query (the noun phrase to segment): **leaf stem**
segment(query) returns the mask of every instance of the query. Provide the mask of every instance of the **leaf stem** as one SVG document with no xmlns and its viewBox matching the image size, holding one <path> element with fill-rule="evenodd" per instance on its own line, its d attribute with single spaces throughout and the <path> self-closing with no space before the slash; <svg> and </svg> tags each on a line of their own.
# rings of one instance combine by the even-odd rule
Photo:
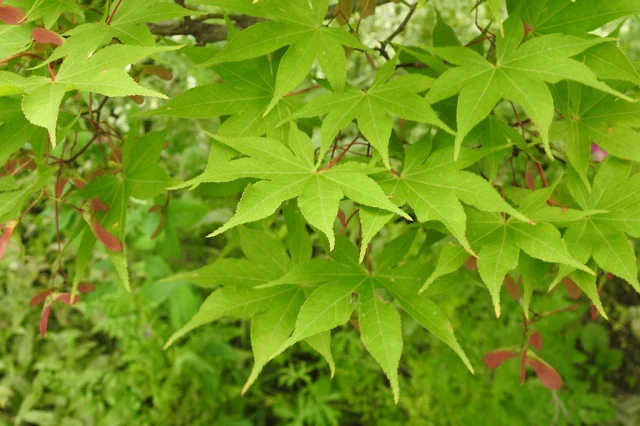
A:
<svg viewBox="0 0 640 426">
<path fill-rule="evenodd" d="M 377 49 L 380 53 L 385 59 L 389 60 L 390 58 L 386 50 L 387 45 L 391 43 L 393 39 L 403 32 L 414 14 L 417 8 L 417 0 L 413 5 L 409 6 L 410 9 L 406 16 L 399 26 L 383 41 L 380 43 L 380 47 Z M 402 2 L 406 5 L 409 5 L 405 2 Z"/>
<path fill-rule="evenodd" d="M 285 95 L 284 96 L 284 97 L 288 97 L 293 96 L 307 92 L 315 90 L 321 87 L 319 84 L 317 84 L 306 88 L 296 91 L 291 92 Z"/>
<path fill-rule="evenodd" d="M 331 161 L 328 165 L 324 167 L 321 171 L 325 171 L 331 168 L 344 157 L 349 150 L 355 143 L 358 139 L 359 139 L 360 135 L 358 135 L 348 144 L 338 156 Z"/>
<path fill-rule="evenodd" d="M 114 7 L 114 8 L 110 14 L 105 22 L 106 26 L 110 25 L 111 22 L 116 12 L 120 6 L 122 2 L 122 0 L 118 0 L 118 1 Z"/>
<path fill-rule="evenodd" d="M 4 63 L 16 58 L 25 56 L 28 57 L 32 57 L 43 61 L 45 60 L 42 56 L 29 52 L 22 52 L 10 56 L 3 59 L 0 59 L 0 64 Z"/>
</svg>

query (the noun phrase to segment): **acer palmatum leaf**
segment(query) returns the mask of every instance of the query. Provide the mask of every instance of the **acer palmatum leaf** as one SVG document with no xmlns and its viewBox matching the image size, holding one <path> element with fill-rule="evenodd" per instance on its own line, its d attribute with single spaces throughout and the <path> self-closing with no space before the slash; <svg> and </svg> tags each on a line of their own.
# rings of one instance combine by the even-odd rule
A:
<svg viewBox="0 0 640 426">
<path fill-rule="evenodd" d="M 104 229 L 95 218 L 92 229 L 94 234 L 99 241 L 108 249 L 112 251 L 122 251 L 123 247 L 121 241 L 116 237 Z"/>
<path fill-rule="evenodd" d="M 529 358 L 528 357 L 527 362 L 534 370 L 538 378 L 542 384 L 546 387 L 551 390 L 559 390 L 562 386 L 562 379 L 558 372 L 549 365 L 543 361 Z"/>
<path fill-rule="evenodd" d="M 58 34 L 50 30 L 43 28 L 33 28 L 32 33 L 33 39 L 37 42 L 46 44 L 46 43 L 55 45 L 60 46 L 64 43 L 64 39 Z"/>
<path fill-rule="evenodd" d="M 48 324 L 49 315 L 51 310 L 51 305 L 49 304 L 45 304 L 42 311 L 41 315 L 40 324 L 40 335 L 43 339 L 45 336 Z"/>
<path fill-rule="evenodd" d="M 22 9 L 12 6 L 4 5 L 0 5 L 0 20 L 10 25 L 19 25 L 25 20 L 26 16 Z"/>
<path fill-rule="evenodd" d="M 483 360 L 486 366 L 493 369 L 498 367 L 508 359 L 514 358 L 518 355 L 511 350 L 500 349 L 493 351 L 489 352 L 484 356 Z"/>
</svg>

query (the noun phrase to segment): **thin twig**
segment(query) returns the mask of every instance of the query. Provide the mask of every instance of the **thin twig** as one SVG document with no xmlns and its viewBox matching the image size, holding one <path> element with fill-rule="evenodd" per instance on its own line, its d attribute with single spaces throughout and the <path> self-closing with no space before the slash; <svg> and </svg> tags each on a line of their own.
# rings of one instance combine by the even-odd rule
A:
<svg viewBox="0 0 640 426">
<path fill-rule="evenodd" d="M 343 151 L 326 166 L 321 171 L 325 171 L 331 168 L 344 157 L 349 150 L 354 144 L 360 136 L 361 135 L 359 135 L 355 137 Z"/>
<path fill-rule="evenodd" d="M 120 6 L 122 2 L 122 0 L 118 0 L 118 1 L 114 7 L 114 8 L 110 14 L 105 22 L 106 26 L 110 25 L 111 22 L 116 12 Z"/>
<path fill-rule="evenodd" d="M 315 90 L 321 87 L 319 84 L 317 84 L 309 87 L 288 93 L 285 95 L 283 96 L 285 97 L 289 97 L 293 96 L 307 92 Z"/>
<path fill-rule="evenodd" d="M 385 40 L 380 43 L 380 47 L 377 49 L 383 57 L 388 60 L 391 59 L 386 51 L 386 47 L 393 41 L 393 39 L 403 32 L 414 14 L 417 8 L 417 2 L 410 6 L 410 9 L 405 18 L 402 22 Z"/>
</svg>

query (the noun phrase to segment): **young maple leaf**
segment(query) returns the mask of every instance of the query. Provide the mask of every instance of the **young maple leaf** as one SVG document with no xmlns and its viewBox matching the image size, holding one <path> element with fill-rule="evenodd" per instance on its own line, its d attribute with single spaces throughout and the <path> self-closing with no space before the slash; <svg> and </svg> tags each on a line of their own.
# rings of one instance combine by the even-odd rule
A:
<svg viewBox="0 0 640 426">
<path fill-rule="evenodd" d="M 342 30 L 322 25 L 328 10 L 329 0 L 319 0 L 311 2 L 283 0 L 272 0 L 268 2 L 253 4 L 253 0 L 212 0 L 210 4 L 244 14 L 268 19 L 268 21 L 258 23 L 249 27 L 230 40 L 221 52 L 208 61 L 204 62 L 205 66 L 249 59 L 268 54 L 288 45 L 289 47 L 279 63 L 273 96 L 264 114 L 268 113 L 282 97 L 304 80 L 316 58 L 335 92 L 342 92 L 346 81 L 346 58 L 343 46 L 358 49 L 367 49 L 353 35 Z"/>
<path fill-rule="evenodd" d="M 513 242 L 506 241 L 497 245 L 491 245 L 486 249 L 481 249 L 480 257 L 488 252 L 492 257 L 488 259 L 478 259 L 480 274 L 493 295 L 499 293 L 500 288 L 506 284 L 505 273 L 519 265 L 524 287 L 522 298 L 525 315 L 528 315 L 528 308 L 534 288 L 540 288 L 540 284 L 548 282 L 547 276 L 549 272 L 548 264 L 540 261 L 543 250 L 539 250 L 540 255 L 524 254 L 515 254 L 515 246 Z M 519 212 L 534 221 L 537 225 L 529 228 L 535 232 L 538 226 L 543 226 L 549 235 L 553 235 L 551 243 L 562 251 L 562 243 L 557 241 L 556 227 L 564 228 L 587 217 L 605 214 L 606 210 L 596 209 L 579 210 L 548 204 L 560 180 L 550 186 L 536 191 L 529 191 L 524 189 L 512 188 L 506 190 L 507 197 L 516 202 Z M 426 290 L 438 278 L 456 271 L 463 265 L 468 254 L 462 246 L 448 245 L 442 249 L 434 271 L 425 282 L 421 291 Z M 584 291 L 602 315 L 606 316 L 598 295 L 596 280 L 596 276 L 563 263 L 560 266 L 560 270 L 574 271 L 575 279 L 580 289 Z M 578 256 L 568 247 L 568 251 L 580 262 L 584 259 Z M 479 223 L 477 228 L 472 226 L 471 232 L 480 233 Z M 497 225 L 497 217 L 491 220 Z M 550 285 L 553 289 L 557 282 Z"/>
<path fill-rule="evenodd" d="M 193 318 L 167 341 L 166 348 L 193 329 L 226 316 L 251 319 L 251 338 L 255 361 L 254 367 L 243 389 L 244 393 L 255 380 L 266 363 L 297 342 L 304 340 L 324 356 L 329 363 L 333 376 L 335 367 L 330 347 L 330 330 L 348 322 L 355 308 L 351 300 L 354 293 L 359 294 L 359 325 L 362 341 L 389 378 L 396 402 L 399 395 L 397 370 L 402 350 L 402 336 L 400 316 L 396 308 L 376 294 L 378 289 L 386 288 L 406 312 L 455 351 L 469 369 L 473 370 L 448 321 L 438 306 L 426 296 L 417 297 L 415 292 L 423 278 L 424 265 L 413 264 L 395 267 L 408 253 L 416 237 L 416 231 L 408 232 L 389 243 L 377 259 L 375 271 L 371 273 L 360 264 L 356 247 L 345 237 L 339 236 L 330 258 L 311 258 L 311 244 L 303 223 L 293 219 L 299 216 L 292 207 L 285 210 L 289 239 L 289 252 L 293 255 L 303 246 L 306 253 L 301 263 L 293 263 L 279 242 L 265 232 L 240 228 L 240 245 L 248 259 L 222 259 L 199 270 L 170 277 L 164 281 L 182 280 L 209 287 L 219 285 L 224 286 L 210 295 Z M 308 238 L 299 240 L 301 234 Z M 267 277 L 273 279 L 265 283 Z"/>
<path fill-rule="evenodd" d="M 496 316 L 500 316 L 500 291 L 506 274 L 517 267 L 524 257 L 519 255 L 521 251 L 532 258 L 541 260 L 545 262 L 565 264 L 589 274 L 594 275 L 593 271 L 581 261 L 572 256 L 556 227 L 548 223 L 538 223 L 534 226 L 523 223 L 514 222 L 513 217 L 505 220 L 500 214 L 480 211 L 470 208 L 467 211 L 469 243 L 471 247 L 478 252 L 478 272 L 490 292 L 493 302 Z"/>
<path fill-rule="evenodd" d="M 364 136 L 380 154 L 386 167 L 390 169 L 388 146 L 393 126 L 393 117 L 398 117 L 413 121 L 435 125 L 451 133 L 451 129 L 439 119 L 427 101 L 419 95 L 433 85 L 433 79 L 419 74 L 406 74 L 390 80 L 396 66 L 398 54 L 379 70 L 371 87 L 363 91 L 348 84 L 344 93 L 330 93 L 316 97 L 288 119 L 312 117 L 327 114 L 322 123 L 321 130 L 321 146 L 319 158 L 323 158 L 341 129 L 356 118 L 360 130 Z"/>
<path fill-rule="evenodd" d="M 111 35 L 109 36 L 119 39 L 123 44 L 140 45 L 154 45 L 154 37 L 147 24 L 179 18 L 186 16 L 197 16 L 207 13 L 205 12 L 186 8 L 172 1 L 144 0 L 137 0 L 135 1 L 124 1 L 116 6 L 117 2 L 111 2 L 111 13 L 117 8 L 109 24 Z"/>
<path fill-rule="evenodd" d="M 553 34 L 536 37 L 522 43 L 525 34 L 522 22 L 517 15 L 512 15 L 504 22 L 504 35 L 496 38 L 496 62 L 492 63 L 470 48 L 454 47 L 431 48 L 436 55 L 457 66 L 446 71 L 435 81 L 426 97 L 427 101 L 434 103 L 459 94 L 457 108 L 457 133 L 455 142 L 454 159 L 458 157 L 465 136 L 490 113 L 501 99 L 508 99 L 521 105 L 532 121 L 536 123 L 546 150 L 550 156 L 549 130 L 554 116 L 553 98 L 546 83 L 556 83 L 562 80 L 572 80 L 630 101 L 634 100 L 601 82 L 587 66 L 571 58 L 592 46 L 609 40 L 602 38 L 581 38 L 569 35 Z"/>
<path fill-rule="evenodd" d="M 424 279 L 424 266 L 416 263 L 395 267 L 408 253 L 417 235 L 416 231 L 409 231 L 387 244 L 376 260 L 376 264 L 372 271 L 367 270 L 358 260 L 358 250 L 345 236 L 338 236 L 335 250 L 331 254 L 331 259 L 314 258 L 305 263 L 297 264 L 281 278 L 263 287 L 274 289 L 284 285 L 317 286 L 301 307 L 293 333 L 270 357 L 273 358 L 300 340 L 342 325 L 349 320 L 355 307 L 351 300 L 354 293 L 359 294 L 358 321 L 362 340 L 367 349 L 379 364 L 389 379 L 397 403 L 399 395 L 397 370 L 402 350 L 402 336 L 400 316 L 394 305 L 377 294 L 377 290 L 384 289 L 390 293 L 398 304 L 423 327 L 453 349 L 472 373 L 474 369 L 456 339 L 450 324 L 439 307 L 425 295 L 417 296 L 416 291 Z"/>
<path fill-rule="evenodd" d="M 521 371 L 520 375 L 522 384 L 524 381 L 526 364 L 530 365 L 534 371 L 541 384 L 550 390 L 559 390 L 562 386 L 562 379 L 556 370 L 540 357 L 530 351 L 526 351 L 521 354 L 524 356 L 521 360 Z M 486 353 L 483 359 L 485 364 L 489 368 L 494 369 L 499 367 L 506 361 L 519 356 L 519 348 L 502 348 Z"/>
<path fill-rule="evenodd" d="M 141 86 L 133 80 L 125 70 L 125 66 L 159 51 L 174 50 L 180 46 L 168 47 L 111 45 L 100 50 L 89 57 L 85 56 L 86 52 L 79 51 L 69 55 L 63 62 L 55 78 L 48 78 L 40 76 L 32 76 L 25 78 L 15 75 L 7 82 L 0 85 L 23 94 L 22 109 L 26 118 L 33 124 L 47 129 L 53 146 L 56 146 L 56 127 L 60 105 L 67 91 L 74 90 L 97 93 L 112 97 L 137 95 L 167 98 L 162 94 Z"/>
<path fill-rule="evenodd" d="M 587 173 L 592 155 L 592 144 L 596 143 L 609 154 L 622 159 L 640 162 L 640 134 L 634 128 L 640 127 L 640 103 L 633 103 L 621 102 L 615 97 L 594 89 L 577 85 L 573 83 L 556 85 L 554 92 L 556 104 L 566 120 L 555 123 L 558 133 L 565 136 L 565 154 L 568 161 L 578 174 L 585 185 L 590 186 Z M 624 83 L 618 85 L 624 88 Z"/>
<path fill-rule="evenodd" d="M 247 156 L 224 163 L 216 163 L 214 167 L 207 168 L 203 174 L 179 186 L 177 188 L 205 182 L 228 182 L 243 178 L 252 178 L 261 179 L 257 183 L 247 186 L 237 207 L 235 215 L 225 224 L 209 235 L 211 237 L 218 235 L 236 226 L 265 218 L 274 213 L 284 201 L 299 197 L 298 203 L 302 213 L 308 223 L 317 228 L 327 236 L 331 250 L 334 245 L 334 226 L 340 200 L 346 197 L 360 204 L 392 212 L 411 220 L 411 217 L 391 202 L 374 180 L 366 175 L 376 170 L 359 163 L 347 162 L 319 170 L 319 166 L 314 164 L 314 156 L 311 139 L 292 124 L 289 139 L 289 148 L 277 140 L 265 138 L 230 138 L 217 135 L 210 135 L 215 139 Z"/>
<path fill-rule="evenodd" d="M 636 291 L 640 292 L 640 283 L 638 279 L 636 256 L 628 238 L 640 238 L 640 173 L 631 174 L 633 164 L 610 157 L 602 163 L 594 179 L 591 194 L 574 173 L 568 174 L 567 183 L 570 194 L 583 211 L 599 211 L 601 214 L 586 214 L 566 228 L 563 238 L 571 254 L 581 263 L 586 263 L 591 258 L 604 270 L 612 273 L 628 282 Z M 584 290 L 585 277 L 575 273 L 572 265 L 562 265 L 551 287 L 557 285 L 567 274 Z M 591 292 L 587 293 L 597 307 L 601 306 L 594 281 L 590 285 Z"/>
<path fill-rule="evenodd" d="M 158 163 L 163 148 L 166 141 L 167 132 L 151 132 L 138 139 L 130 138 L 124 145 L 122 155 L 122 169 L 119 175 L 110 174 L 98 177 L 87 184 L 79 191 L 75 195 L 86 201 L 90 210 L 93 199 L 99 199 L 108 207 L 108 211 L 99 211 L 95 213 L 103 227 L 117 239 L 122 245 L 122 249 L 117 251 L 108 250 L 107 254 L 125 288 L 130 289 L 126 252 L 124 245 L 125 239 L 127 216 L 127 204 L 131 197 L 138 199 L 150 199 L 162 193 L 174 182 Z M 75 283 L 81 280 L 90 260 L 90 253 L 96 241 L 93 237 L 91 229 L 87 226 L 81 239 L 76 267 Z M 116 243 L 112 248 L 119 248 Z"/>
<path fill-rule="evenodd" d="M 444 148 L 431 153 L 429 141 L 423 140 L 413 144 L 406 154 L 403 170 L 397 174 L 387 173 L 385 180 L 379 179 L 380 185 L 394 196 L 394 200 L 400 203 L 406 202 L 414 211 L 419 222 L 437 221 L 442 223 L 447 229 L 469 252 L 474 253 L 465 235 L 466 227 L 466 215 L 461 202 L 489 212 L 505 212 L 521 221 L 530 222 L 530 219 L 509 205 L 487 181 L 475 174 L 462 170 L 479 160 L 491 151 L 486 149 L 464 149 L 457 162 L 452 160 L 452 148 Z"/>
<path fill-rule="evenodd" d="M 222 286 L 209 296 L 191 320 L 182 328 L 171 336 L 165 346 L 167 348 L 191 330 L 214 321 L 224 316 L 240 318 L 251 318 L 251 339 L 255 362 L 252 371 L 243 388 L 243 393 L 254 383 L 265 364 L 270 360 L 271 356 L 287 339 L 294 329 L 296 317 L 307 296 L 314 288 L 295 285 L 285 285 L 264 289 L 256 289 L 255 287 L 280 278 L 293 267 L 293 263 L 282 244 L 266 232 L 240 227 L 240 245 L 246 258 L 224 258 L 200 269 L 166 278 L 162 281 L 187 281 L 207 288 Z M 305 260 L 309 261 L 312 246 L 303 222 L 295 224 L 291 222 L 294 216 L 300 216 L 288 208 L 285 213 L 289 235 L 307 236 L 306 239 L 289 240 L 289 252 L 293 254 L 302 245 L 308 254 Z M 330 336 L 327 332 L 308 337 L 306 341 L 326 359 L 330 366 L 332 375 L 336 372 L 330 348 Z"/>
<path fill-rule="evenodd" d="M 265 56 L 242 61 L 215 65 L 211 68 L 222 78 L 222 82 L 194 87 L 177 96 L 159 108 L 139 114 L 137 116 L 148 116 L 161 115 L 193 119 L 201 119 L 228 116 L 218 129 L 217 133 L 229 136 L 261 136 L 266 133 L 270 136 L 278 134 L 286 129 L 274 129 L 284 116 L 289 115 L 289 110 L 298 107 L 294 99 L 287 97 L 265 116 L 263 116 L 275 91 L 275 79 L 269 59 Z M 188 55 L 194 50 L 185 49 Z"/>
<path fill-rule="evenodd" d="M 519 14 L 527 25 L 530 31 L 536 34 L 560 33 L 571 34 L 587 33 L 599 28 L 607 23 L 623 17 L 640 14 L 640 2 L 636 0 L 618 0 L 613 2 L 598 0 L 587 0 L 559 2 L 544 0 L 528 0 L 524 2 L 517 0 L 505 0 L 510 14 Z"/>
</svg>

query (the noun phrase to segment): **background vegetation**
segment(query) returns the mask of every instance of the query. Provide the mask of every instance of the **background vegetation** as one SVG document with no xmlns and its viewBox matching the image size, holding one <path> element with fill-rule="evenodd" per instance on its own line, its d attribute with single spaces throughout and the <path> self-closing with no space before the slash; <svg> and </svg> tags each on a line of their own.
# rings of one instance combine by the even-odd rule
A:
<svg viewBox="0 0 640 426">
<path fill-rule="evenodd" d="M 395 405 L 385 376 L 348 324 L 334 332 L 332 345 L 337 371 L 332 380 L 326 362 L 306 344 L 297 345 L 269 363 L 256 382 L 243 397 L 240 392 L 253 364 L 248 322 L 228 318 L 200 328 L 165 351 L 161 349 L 171 335 L 189 321 L 210 291 L 177 279 L 169 282 L 160 279 L 203 266 L 237 248 L 221 239 L 201 238 L 232 215 L 244 182 L 202 185 L 192 192 L 179 191 L 129 203 L 127 235 L 131 293 L 125 291 L 103 247 L 97 247 L 86 280 L 97 287 L 74 306 L 55 305 L 45 339 L 37 333 L 42 308 L 29 305 L 29 300 L 56 280 L 56 263 L 73 264 L 77 253 L 65 251 L 59 260 L 53 204 L 36 205 L 22 220 L 19 238 L 13 238 L 0 265 L 0 423 L 22 425 L 311 425 L 455 425 L 576 424 L 595 425 L 640 425 L 640 296 L 618 278 L 607 281 L 601 296 L 610 320 L 593 319 L 589 300 L 567 284 L 540 299 L 536 307 L 541 312 L 576 306 L 543 319 L 536 326 L 543 337 L 543 356 L 562 375 L 564 387 L 551 392 L 532 376 L 519 386 L 519 364 L 513 359 L 494 371 L 483 366 L 483 356 L 492 349 L 518 344 L 522 336 L 522 310 L 518 302 L 505 296 L 500 319 L 495 318 L 490 297 L 473 268 L 464 268 L 442 280 L 432 294 L 448 316 L 476 371 L 472 376 L 448 347 L 407 318 L 403 318 L 404 353 L 400 366 L 401 400 Z M 158 106 L 161 102 L 148 98 L 142 106 L 125 97 L 106 101 L 101 116 L 115 131 L 125 132 L 138 126 L 168 131 L 160 162 L 174 180 L 186 180 L 205 167 L 210 143 L 204 132 L 216 130 L 218 121 L 166 118 L 142 119 L 135 113 Z M 452 26 L 462 40 L 470 40 L 480 34 L 473 21 L 489 22 L 482 7 L 476 19 L 468 1 L 435 1 L 432 7 L 419 8 L 397 40 L 431 45 L 437 19 Z M 144 70 L 145 64 L 134 65 L 133 72 L 143 83 L 171 97 L 215 76 L 213 69 L 194 66 L 194 50 L 186 49 L 158 53 L 153 60 L 173 73 L 167 82 Z M 375 16 L 361 23 L 364 44 L 384 38 L 402 23 L 408 9 L 402 4 L 389 3 L 378 7 Z M 635 62 L 640 60 L 640 20 L 633 16 L 620 27 L 620 45 Z M 424 262 L 434 264 L 444 242 L 429 234 L 419 238 L 411 253 Z M 169 34 L 176 43 L 195 45 L 208 40 L 183 34 L 171 25 L 153 24 L 151 29 L 158 37 Z M 403 223 L 391 223 L 374 242 L 371 251 L 379 254 L 383 245 L 406 230 Z M 363 59 L 350 61 L 349 82 L 368 78 L 368 62 Z M 98 146 L 84 156 L 78 170 L 88 169 L 104 155 Z M 74 211 L 61 209 L 58 226 L 63 229 L 73 222 Z M 101 1 L 79 2 L 84 14 L 104 7 Z M 285 234 L 283 221 L 273 220 L 269 225 L 276 235 Z M 59 128 L 74 120 L 72 113 L 61 114 Z M 599 32 L 607 34 L 623 22 L 615 21 Z M 188 5 L 205 11 L 204 1 L 192 1 Z M 197 21 L 220 26 L 220 18 Z M 62 20 L 73 20 L 73 14 L 63 14 Z M 230 241 L 240 237 L 233 230 Z"/>
</svg>

